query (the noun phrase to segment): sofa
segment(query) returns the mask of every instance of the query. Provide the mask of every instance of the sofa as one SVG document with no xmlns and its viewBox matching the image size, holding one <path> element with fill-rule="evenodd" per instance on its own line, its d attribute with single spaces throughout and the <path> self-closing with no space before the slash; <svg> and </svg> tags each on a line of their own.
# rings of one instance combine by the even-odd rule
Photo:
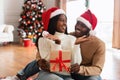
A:
<svg viewBox="0 0 120 80">
<path fill-rule="evenodd" d="M 2 24 L 4 25 L 0 25 L 0 43 L 9 42 L 13 42 L 14 41 L 13 37 L 14 38 L 13 32 L 14 30 L 14 26 L 12 25 Z"/>
</svg>

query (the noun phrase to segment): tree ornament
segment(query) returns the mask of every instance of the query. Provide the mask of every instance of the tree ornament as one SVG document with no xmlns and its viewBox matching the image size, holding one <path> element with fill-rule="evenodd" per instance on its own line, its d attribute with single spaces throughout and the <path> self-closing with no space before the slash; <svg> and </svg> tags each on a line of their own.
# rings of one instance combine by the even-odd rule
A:
<svg viewBox="0 0 120 80">
<path fill-rule="evenodd" d="M 30 29 L 33 29 L 32 25 L 31 27 L 30 25 Z"/>
<path fill-rule="evenodd" d="M 28 19 L 27 24 L 30 24 L 32 22 L 29 20 Z"/>
<path fill-rule="evenodd" d="M 32 20 L 35 21 L 35 17 L 33 17 Z"/>
<path fill-rule="evenodd" d="M 27 16 L 23 15 L 22 18 L 25 19 L 26 17 Z"/>
</svg>

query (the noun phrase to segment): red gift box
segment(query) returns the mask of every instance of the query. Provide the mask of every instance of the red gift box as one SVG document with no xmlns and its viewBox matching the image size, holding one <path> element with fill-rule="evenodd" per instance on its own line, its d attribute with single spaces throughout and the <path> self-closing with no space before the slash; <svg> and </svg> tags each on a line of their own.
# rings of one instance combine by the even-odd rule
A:
<svg viewBox="0 0 120 80">
<path fill-rule="evenodd" d="M 35 46 L 35 42 L 34 44 L 31 39 L 25 39 L 23 40 L 24 44 L 24 47 L 30 47 Z"/>
<path fill-rule="evenodd" d="M 28 39 L 24 39 L 23 42 L 24 40 L 24 47 L 30 47 L 32 44 L 32 40 Z"/>
<path fill-rule="evenodd" d="M 53 72 L 64 72 L 67 73 L 65 72 L 69 73 L 69 68 L 71 64 L 71 55 L 70 51 L 63 51 L 65 50 L 61 51 L 62 50 L 58 51 L 52 51 L 50 57 L 50 70 Z"/>
</svg>

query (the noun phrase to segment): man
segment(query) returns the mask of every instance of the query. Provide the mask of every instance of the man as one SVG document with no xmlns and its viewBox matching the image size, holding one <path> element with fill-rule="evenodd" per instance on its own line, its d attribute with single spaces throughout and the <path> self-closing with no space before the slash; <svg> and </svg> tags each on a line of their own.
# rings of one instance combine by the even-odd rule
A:
<svg viewBox="0 0 120 80">
<path fill-rule="evenodd" d="M 78 38 L 76 41 L 76 44 L 80 44 L 82 59 L 82 63 L 80 65 L 76 64 L 72 65 L 71 68 L 71 72 L 72 78 L 74 78 L 76 80 L 101 80 L 100 74 L 104 65 L 105 59 L 105 46 L 104 42 L 99 39 L 95 36 L 92 35 L 94 35 L 94 31 L 93 31 L 95 28 L 97 23 L 97 19 L 95 15 L 89 10 L 86 11 L 86 12 L 81 15 L 81 16 L 77 18 L 77 22 L 75 26 L 75 32 L 71 33 L 70 34 Z M 26 78 L 27 78 L 38 72 L 39 72 L 39 68 L 37 64 L 37 61 L 33 61 L 27 65 L 21 72 L 17 74 L 17 77 L 19 77 L 19 79 L 15 79 L 16 77 L 15 75 L 14 79 L 10 79 L 12 80 L 26 80 Z M 38 55 L 37 57 L 39 58 Z"/>
<path fill-rule="evenodd" d="M 90 40 L 85 41 L 83 42 L 79 42 L 79 41 L 76 43 L 80 44 L 82 59 L 82 63 L 80 65 L 76 64 L 72 65 L 71 68 L 71 73 L 72 77 L 76 80 L 102 80 L 100 76 L 102 70 L 104 65 L 105 59 L 105 46 L 104 42 L 99 39 L 95 36 L 91 36 L 94 35 L 93 29 L 94 30 L 95 28 L 97 23 L 97 19 L 95 15 L 89 10 L 86 11 L 86 12 L 81 15 L 81 16 L 77 18 L 77 22 L 75 26 L 75 32 L 71 33 L 73 35 L 77 37 L 78 37 L 78 41 L 83 35 L 88 35 L 90 39 Z"/>
</svg>

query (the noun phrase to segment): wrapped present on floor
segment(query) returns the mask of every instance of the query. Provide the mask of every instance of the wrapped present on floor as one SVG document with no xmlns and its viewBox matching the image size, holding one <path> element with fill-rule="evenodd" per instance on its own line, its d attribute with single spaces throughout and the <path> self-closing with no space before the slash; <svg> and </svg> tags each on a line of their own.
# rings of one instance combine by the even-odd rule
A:
<svg viewBox="0 0 120 80">
<path fill-rule="evenodd" d="M 69 51 L 64 50 L 61 50 L 57 51 L 52 51 L 50 55 L 50 68 L 51 72 L 57 72 L 64 73 L 68 73 L 69 75 L 69 70 L 71 63 L 71 52 Z"/>
</svg>

